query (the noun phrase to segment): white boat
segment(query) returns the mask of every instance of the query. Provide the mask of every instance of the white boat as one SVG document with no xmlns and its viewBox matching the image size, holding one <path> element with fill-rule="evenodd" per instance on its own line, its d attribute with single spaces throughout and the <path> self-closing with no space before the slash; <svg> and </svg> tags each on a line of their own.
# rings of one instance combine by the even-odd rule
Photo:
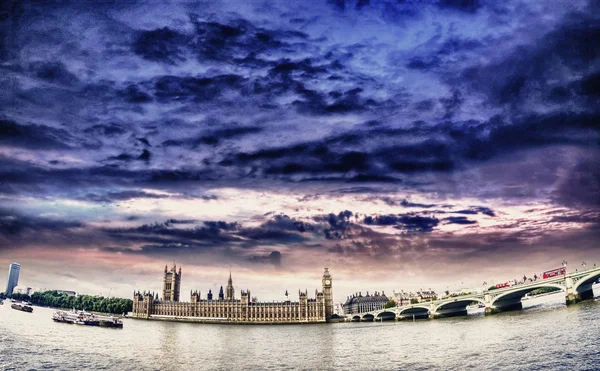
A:
<svg viewBox="0 0 600 371">
<path fill-rule="evenodd" d="M 562 292 L 561 290 L 557 290 L 557 291 L 548 292 L 535 295 L 530 295 L 529 293 L 522 297 L 521 301 L 528 300 L 551 295 L 556 294 Z"/>
</svg>

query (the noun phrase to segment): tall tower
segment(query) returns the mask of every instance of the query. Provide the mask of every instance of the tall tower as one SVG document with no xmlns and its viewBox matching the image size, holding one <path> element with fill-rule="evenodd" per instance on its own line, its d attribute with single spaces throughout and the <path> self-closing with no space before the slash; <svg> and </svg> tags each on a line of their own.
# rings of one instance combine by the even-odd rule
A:
<svg viewBox="0 0 600 371">
<path fill-rule="evenodd" d="M 234 300 L 234 288 L 232 282 L 231 272 L 230 270 L 230 275 L 228 281 L 228 283 L 226 289 L 226 300 Z"/>
<path fill-rule="evenodd" d="M 218 300 L 220 300 L 220 301 L 224 300 L 224 297 L 223 286 L 221 286 L 220 289 L 218 296 Z"/>
<path fill-rule="evenodd" d="M 163 285 L 163 301 L 179 302 L 180 296 L 181 266 L 178 273 L 177 271 L 175 263 L 169 272 L 168 269 L 166 265 L 165 265 Z"/>
<path fill-rule="evenodd" d="M 7 280 L 6 294 L 12 294 L 14 289 L 18 284 L 19 277 L 20 273 L 20 264 L 16 263 L 17 262 L 12 262 L 9 267 L 8 282 Z"/>
<path fill-rule="evenodd" d="M 325 303 L 326 320 L 329 321 L 334 313 L 333 308 L 332 280 L 332 278 L 326 266 L 324 272 L 322 279 L 322 285 Z"/>
</svg>

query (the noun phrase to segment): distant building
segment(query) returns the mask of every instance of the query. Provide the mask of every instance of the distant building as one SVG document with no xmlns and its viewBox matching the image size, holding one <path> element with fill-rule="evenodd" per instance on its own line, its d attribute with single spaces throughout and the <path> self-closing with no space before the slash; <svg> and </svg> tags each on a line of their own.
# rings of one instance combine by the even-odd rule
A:
<svg viewBox="0 0 600 371">
<path fill-rule="evenodd" d="M 339 316 L 343 316 L 344 315 L 344 311 L 343 307 L 344 303 L 340 302 L 341 303 L 334 304 L 334 314 Z"/>
<path fill-rule="evenodd" d="M 21 286 L 17 286 L 13 288 L 13 294 L 20 294 L 31 295 L 32 291 L 32 288 L 30 287 Z"/>
<path fill-rule="evenodd" d="M 32 295 L 36 293 L 37 292 L 42 292 L 49 291 L 45 288 L 41 288 L 21 286 L 16 286 L 13 290 L 13 294 L 21 294 Z"/>
<path fill-rule="evenodd" d="M 392 299 L 396 302 L 397 306 L 401 306 L 408 305 L 415 302 L 421 303 L 426 301 L 437 300 L 437 295 L 432 289 L 426 290 L 421 289 L 415 293 L 411 292 L 405 292 L 402 290 L 398 293 L 394 291 Z"/>
<path fill-rule="evenodd" d="M 5 293 L 8 295 L 8 294 L 12 294 L 14 289 L 18 284 L 19 277 L 20 273 L 20 264 L 16 263 L 17 262 L 12 262 L 9 267 L 8 281 Z"/>
<path fill-rule="evenodd" d="M 69 290 L 55 290 L 60 294 L 65 294 L 69 296 L 77 296 L 77 292 Z"/>
<path fill-rule="evenodd" d="M 437 294 L 432 290 L 431 289 L 427 290 L 422 290 L 418 291 L 415 297 L 416 298 L 418 302 L 437 300 Z"/>
<path fill-rule="evenodd" d="M 362 313 L 377 310 L 383 309 L 385 305 L 389 300 L 383 291 L 380 293 L 376 291 L 372 296 L 367 292 L 366 296 L 362 296 L 362 291 L 354 295 L 348 297 L 346 301 L 343 305 L 343 310 L 345 315 L 358 313 Z"/>
<path fill-rule="evenodd" d="M 282 302 L 258 302 L 257 298 L 251 296 L 249 290 L 241 290 L 240 298 L 236 299 L 231 274 L 230 273 L 226 290 L 221 286 L 218 295 L 218 299 L 214 301 L 212 290 L 203 298 L 199 291 L 190 291 L 190 302 L 180 302 L 180 291 L 181 269 L 174 265 L 169 271 L 166 266 L 163 278 L 163 298 L 159 300 L 158 295 L 150 292 L 134 292 L 133 305 L 131 317 L 151 319 L 209 322 L 265 323 L 309 323 L 328 322 L 333 314 L 332 277 L 326 267 L 322 279 L 322 292 L 315 291 L 315 298 L 308 298 L 308 291 L 299 291 L 299 302 L 290 301 L 287 294 Z"/>
<path fill-rule="evenodd" d="M 393 295 L 392 299 L 396 302 L 397 306 L 402 306 L 410 304 L 411 295 L 412 296 L 414 296 L 414 294 L 401 290 L 399 293 L 393 291 Z"/>
</svg>

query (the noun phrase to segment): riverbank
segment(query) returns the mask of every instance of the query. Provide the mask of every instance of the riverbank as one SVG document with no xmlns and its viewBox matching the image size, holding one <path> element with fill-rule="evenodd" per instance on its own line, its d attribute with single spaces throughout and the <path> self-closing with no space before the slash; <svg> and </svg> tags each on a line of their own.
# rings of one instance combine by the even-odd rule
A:
<svg viewBox="0 0 600 371">
<path fill-rule="evenodd" d="M 235 325 L 275 325 L 279 326 L 284 325 L 312 325 L 325 324 L 328 322 L 322 321 L 289 322 L 279 321 L 237 321 L 231 321 L 226 318 L 206 318 L 188 317 L 166 316 L 158 316 L 154 315 L 148 318 L 136 317 L 127 315 L 126 318 L 138 320 L 154 321 L 177 322 L 189 323 L 210 324 Z"/>
<path fill-rule="evenodd" d="M 125 315 L 121 314 L 116 314 L 105 312 L 91 311 L 83 309 L 74 309 L 80 311 L 81 310 L 92 314 L 104 316 L 110 316 L 122 319 L 126 317 Z M 49 309 L 67 311 L 72 311 L 73 309 L 74 308 L 56 307 L 31 303 L 27 305 L 29 305 L 33 307 L 45 308 Z M 3 299 L 6 301 L 11 301 L 11 299 Z"/>
</svg>

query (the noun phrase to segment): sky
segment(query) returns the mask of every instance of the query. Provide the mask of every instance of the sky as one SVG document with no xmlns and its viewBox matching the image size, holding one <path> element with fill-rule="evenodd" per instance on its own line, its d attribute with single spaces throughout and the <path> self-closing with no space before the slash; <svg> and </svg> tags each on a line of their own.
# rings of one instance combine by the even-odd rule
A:
<svg viewBox="0 0 600 371">
<path fill-rule="evenodd" d="M 6 1 L 0 5 L 0 224 L 1 286 L 11 261 L 21 263 L 21 285 L 131 298 L 133 290 L 161 291 L 164 264 L 183 266 L 182 298 L 188 301 L 187 290 L 216 291 L 232 272 L 235 290 L 248 289 L 261 300 L 280 300 L 288 289 L 297 300 L 297 289 L 319 289 L 324 266 L 330 267 L 336 302 L 356 292 L 433 289 L 441 292 L 513 279 L 555 268 L 565 259 L 570 270 L 600 259 L 600 5 L 597 1 L 367 0 L 290 2 L 291 1 Z"/>
</svg>

